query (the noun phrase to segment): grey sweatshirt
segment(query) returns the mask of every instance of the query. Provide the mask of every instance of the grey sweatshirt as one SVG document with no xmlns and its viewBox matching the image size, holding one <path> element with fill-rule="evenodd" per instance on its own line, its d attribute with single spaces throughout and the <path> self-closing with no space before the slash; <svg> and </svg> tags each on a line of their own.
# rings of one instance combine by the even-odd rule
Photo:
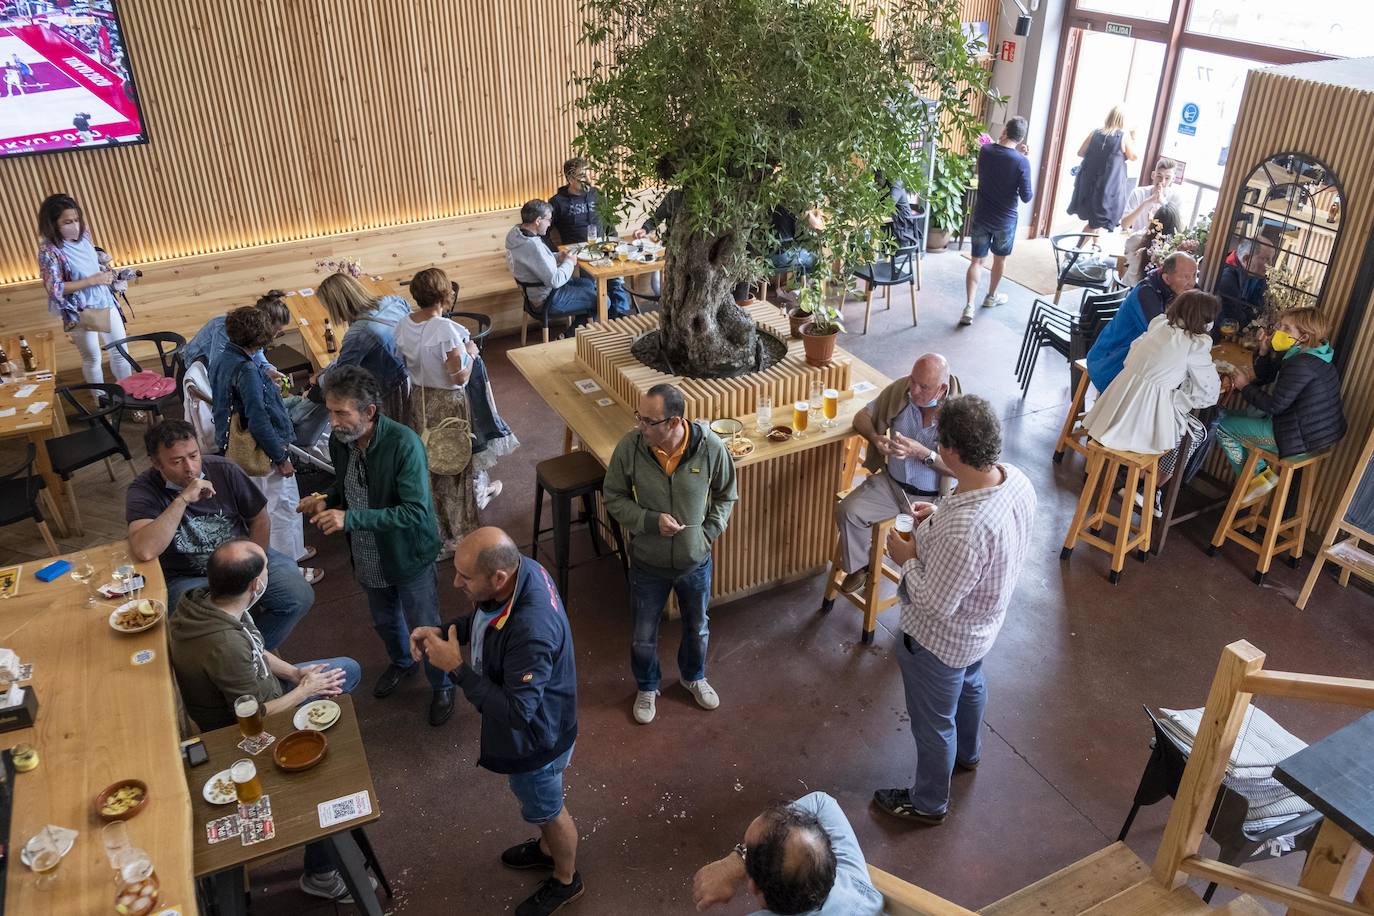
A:
<svg viewBox="0 0 1374 916">
<path fill-rule="evenodd" d="M 575 259 L 569 259 L 561 264 L 545 244 L 541 237 L 526 234 L 518 224 L 509 231 L 505 244 L 508 267 L 516 280 L 525 283 L 537 282 L 542 285 L 529 290 L 528 294 L 532 304 L 541 305 L 551 290 L 563 286 L 571 277 L 576 265 Z"/>
</svg>

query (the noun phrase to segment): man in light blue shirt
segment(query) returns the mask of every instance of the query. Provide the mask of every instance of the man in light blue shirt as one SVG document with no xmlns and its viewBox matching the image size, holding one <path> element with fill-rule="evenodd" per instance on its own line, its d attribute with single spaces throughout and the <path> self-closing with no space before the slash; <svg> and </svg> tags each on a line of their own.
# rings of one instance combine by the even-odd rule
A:
<svg viewBox="0 0 1374 916">
<path fill-rule="evenodd" d="M 731 901 L 739 890 L 747 885 L 749 892 L 764 905 L 752 916 L 880 916 L 884 906 L 883 897 L 870 881 L 867 866 L 853 830 L 838 803 L 826 793 L 816 791 L 792 803 L 769 808 L 751 822 L 740 845 L 732 853 L 699 869 L 693 880 L 694 903 L 699 911 Z"/>
</svg>

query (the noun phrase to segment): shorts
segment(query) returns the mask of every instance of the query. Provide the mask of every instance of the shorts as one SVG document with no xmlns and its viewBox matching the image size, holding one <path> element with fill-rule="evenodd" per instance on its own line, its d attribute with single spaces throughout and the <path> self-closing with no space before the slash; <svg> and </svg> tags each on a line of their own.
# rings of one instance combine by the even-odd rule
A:
<svg viewBox="0 0 1374 916">
<path fill-rule="evenodd" d="M 511 774 L 507 780 L 512 792 L 520 802 L 522 818 L 528 823 L 537 825 L 550 822 L 557 818 L 563 809 L 564 802 L 563 783 L 563 773 L 570 761 L 575 744 L 558 757 L 541 768 L 527 773 Z"/>
<path fill-rule="evenodd" d="M 990 248 L 992 254 L 999 257 L 1009 256 L 1012 251 L 1015 235 L 1015 224 L 1004 230 L 993 231 L 975 223 L 971 228 L 970 234 L 971 246 L 971 256 L 977 258 L 987 257 Z"/>
</svg>

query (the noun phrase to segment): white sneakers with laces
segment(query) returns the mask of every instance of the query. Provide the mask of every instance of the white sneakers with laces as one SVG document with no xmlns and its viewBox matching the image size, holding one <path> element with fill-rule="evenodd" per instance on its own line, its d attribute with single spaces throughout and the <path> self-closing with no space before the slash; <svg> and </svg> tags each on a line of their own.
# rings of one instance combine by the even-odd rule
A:
<svg viewBox="0 0 1374 916">
<path fill-rule="evenodd" d="M 649 724 L 656 717 L 656 697 L 659 691 L 637 691 L 637 692 L 633 708 L 633 713 L 635 721 L 640 724 Z"/>
<path fill-rule="evenodd" d="M 680 681 L 683 687 L 691 693 L 700 707 L 707 710 L 715 710 L 720 704 L 719 696 L 704 678 L 696 681 Z"/>
<path fill-rule="evenodd" d="M 681 685 L 690 693 L 701 708 L 707 710 L 714 710 L 720 706 L 719 695 L 704 678 L 694 681 L 680 680 Z M 648 724 L 654 720 L 656 713 L 656 699 L 658 691 L 650 691 L 638 690 L 633 707 L 633 717 L 638 724 Z"/>
<path fill-rule="evenodd" d="M 990 294 L 983 298 L 982 305 L 985 308 L 994 308 L 1005 304 L 1009 300 L 1006 294 L 998 294 L 994 295 Z"/>
<path fill-rule="evenodd" d="M 959 322 L 961 326 L 968 326 L 972 324 L 974 318 L 975 310 L 972 303 L 968 303 L 963 308 Z"/>
</svg>

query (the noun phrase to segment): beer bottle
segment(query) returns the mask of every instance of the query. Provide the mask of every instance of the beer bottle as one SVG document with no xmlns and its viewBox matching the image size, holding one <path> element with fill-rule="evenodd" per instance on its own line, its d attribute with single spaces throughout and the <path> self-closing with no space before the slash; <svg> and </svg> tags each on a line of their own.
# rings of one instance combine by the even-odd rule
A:
<svg viewBox="0 0 1374 916">
<path fill-rule="evenodd" d="M 327 352 L 332 353 L 336 352 L 336 339 L 331 325 L 329 320 L 325 318 L 324 327 L 324 339 Z"/>
<path fill-rule="evenodd" d="M 37 371 L 38 367 L 36 362 L 36 358 L 32 350 L 28 344 L 24 336 L 20 336 L 20 353 L 26 374 Z"/>
<path fill-rule="evenodd" d="M 13 370 L 9 363 L 8 357 L 3 348 L 3 344 L 0 344 L 0 378 L 7 377 L 13 374 Z"/>
</svg>

